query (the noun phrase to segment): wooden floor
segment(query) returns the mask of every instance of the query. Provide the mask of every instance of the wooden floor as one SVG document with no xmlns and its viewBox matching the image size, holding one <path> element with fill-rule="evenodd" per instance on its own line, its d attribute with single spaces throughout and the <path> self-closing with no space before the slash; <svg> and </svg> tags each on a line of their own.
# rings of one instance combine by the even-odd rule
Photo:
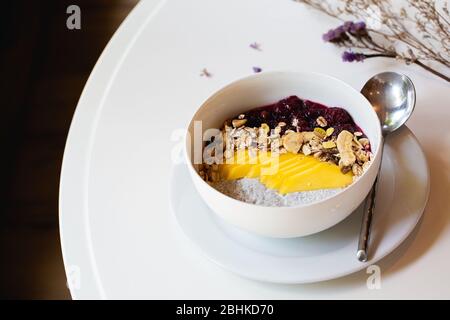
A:
<svg viewBox="0 0 450 320">
<path fill-rule="evenodd" d="M 0 299 L 69 299 L 60 249 L 58 223 L 58 197 L 59 177 L 64 146 L 71 119 L 81 92 L 91 70 L 110 37 L 137 2 L 137 0 L 48 0 L 44 1 L 9 1 L 2 4 L 0 23 L 0 63 L 2 99 L 1 107 L 3 115 L 0 136 L 4 151 L 1 156 L 2 178 L 0 226 Z M 66 7 L 73 3 L 81 8 L 81 30 L 68 30 L 66 26 Z"/>
</svg>

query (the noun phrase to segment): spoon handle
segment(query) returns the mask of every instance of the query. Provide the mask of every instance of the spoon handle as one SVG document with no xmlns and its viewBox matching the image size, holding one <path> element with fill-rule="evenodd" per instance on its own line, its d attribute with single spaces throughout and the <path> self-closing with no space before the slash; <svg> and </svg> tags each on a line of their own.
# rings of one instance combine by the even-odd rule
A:
<svg viewBox="0 0 450 320">
<path fill-rule="evenodd" d="M 370 237 L 373 214 L 375 204 L 376 190 L 378 179 L 378 175 L 371 189 L 364 208 L 364 213 L 361 227 L 360 231 L 358 247 L 357 256 L 358 260 L 365 263 L 368 259 L 368 246 Z"/>
<path fill-rule="evenodd" d="M 374 183 L 370 191 L 364 206 L 364 213 L 361 227 L 360 232 L 358 245 L 357 256 L 358 260 L 365 263 L 368 259 L 368 250 L 371 231 L 372 221 L 374 212 L 376 195 L 378 181 L 381 169 L 381 165 Z M 381 146 L 381 152 L 383 157 L 384 142 Z"/>
</svg>

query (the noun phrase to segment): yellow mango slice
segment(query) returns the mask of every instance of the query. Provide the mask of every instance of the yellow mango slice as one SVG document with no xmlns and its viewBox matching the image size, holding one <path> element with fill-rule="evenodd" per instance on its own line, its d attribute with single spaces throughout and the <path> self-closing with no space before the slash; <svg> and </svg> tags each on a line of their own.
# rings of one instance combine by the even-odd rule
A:
<svg viewBox="0 0 450 320">
<path fill-rule="evenodd" d="M 268 188 L 276 190 L 281 194 L 322 189 L 339 188 L 345 187 L 352 183 L 354 175 L 350 172 L 343 174 L 337 165 L 330 163 L 321 161 L 311 156 L 289 153 L 279 155 L 261 152 L 255 157 L 250 157 L 247 151 L 240 151 L 225 163 L 219 166 L 219 172 L 222 179 L 229 180 L 244 178 L 257 178 Z"/>
</svg>

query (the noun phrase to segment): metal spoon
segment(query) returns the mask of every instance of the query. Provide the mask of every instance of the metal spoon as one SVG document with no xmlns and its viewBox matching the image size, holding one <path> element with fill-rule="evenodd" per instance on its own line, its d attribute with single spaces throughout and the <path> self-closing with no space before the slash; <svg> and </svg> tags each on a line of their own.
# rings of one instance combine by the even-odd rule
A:
<svg viewBox="0 0 450 320">
<path fill-rule="evenodd" d="M 381 124 L 383 139 L 381 147 L 381 154 L 383 151 L 384 141 L 387 135 L 393 132 L 402 126 L 409 118 L 414 110 L 416 99 L 415 87 L 412 82 L 407 76 L 393 72 L 385 72 L 376 75 L 367 81 L 361 92 L 369 101 L 377 114 Z M 365 206 L 363 219 L 360 234 L 357 255 L 358 260 L 365 262 L 368 258 L 368 247 L 371 229 L 371 225 L 375 203 L 376 191 L 379 174 L 379 171 L 377 177 L 368 196 Z"/>
</svg>

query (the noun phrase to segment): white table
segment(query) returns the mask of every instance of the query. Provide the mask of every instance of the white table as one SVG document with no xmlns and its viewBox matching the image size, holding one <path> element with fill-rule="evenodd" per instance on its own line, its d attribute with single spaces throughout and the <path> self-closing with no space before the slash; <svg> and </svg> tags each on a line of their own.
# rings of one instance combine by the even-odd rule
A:
<svg viewBox="0 0 450 320">
<path fill-rule="evenodd" d="M 340 50 L 322 42 L 320 35 L 338 23 L 291 0 L 167 0 L 147 0 L 140 3 L 118 30 L 99 59 L 80 99 L 67 141 L 62 171 L 60 197 L 60 222 L 64 262 L 70 279 L 72 296 L 77 299 L 98 298 L 268 299 L 375 298 L 450 298 L 450 158 L 450 84 L 414 66 L 406 66 L 394 61 L 381 59 L 352 64 L 340 62 Z M 251 73 L 254 65 L 266 70 L 287 69 L 317 71 L 335 76 L 358 88 L 372 75 L 383 70 L 394 70 L 411 76 L 417 88 L 417 103 L 416 110 L 408 125 L 420 140 L 429 161 L 431 173 L 431 194 L 423 220 L 406 242 L 392 254 L 379 263 L 382 273 L 382 286 L 380 290 L 369 290 L 366 285 L 367 273 L 361 272 L 339 279 L 315 284 L 290 286 L 269 284 L 247 280 L 227 272 L 203 257 L 180 232 L 168 205 L 168 179 L 172 165 L 171 150 L 177 143 L 171 140 L 174 129 L 183 127 L 199 103 L 220 87 L 237 78 Z M 262 52 L 249 48 L 249 43 L 261 42 Z M 209 78 L 198 75 L 205 67 L 214 75 Z"/>
</svg>

